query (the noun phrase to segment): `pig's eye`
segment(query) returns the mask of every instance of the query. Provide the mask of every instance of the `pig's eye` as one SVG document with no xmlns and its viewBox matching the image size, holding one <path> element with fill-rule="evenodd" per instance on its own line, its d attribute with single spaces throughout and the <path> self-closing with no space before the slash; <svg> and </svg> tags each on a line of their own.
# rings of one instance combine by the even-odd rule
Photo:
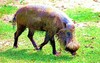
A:
<svg viewBox="0 0 100 63">
<path fill-rule="evenodd" d="M 67 36 L 70 37 L 71 37 L 71 33 L 69 32 L 67 32 Z"/>
</svg>

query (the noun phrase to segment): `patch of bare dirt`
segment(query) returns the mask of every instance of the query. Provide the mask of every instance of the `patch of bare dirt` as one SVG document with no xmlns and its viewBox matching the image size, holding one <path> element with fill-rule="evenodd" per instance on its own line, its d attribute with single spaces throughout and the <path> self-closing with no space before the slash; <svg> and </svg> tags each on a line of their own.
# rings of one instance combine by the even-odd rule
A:
<svg viewBox="0 0 100 63">
<path fill-rule="evenodd" d="M 13 43 L 15 42 L 11 42 L 14 40 L 1 40 L 0 43 L 0 50 L 2 50 L 6 47 L 12 46 L 13 48 Z M 18 42 L 18 45 L 23 45 L 25 43 L 23 42 Z"/>
<path fill-rule="evenodd" d="M 100 5 L 100 0 L 0 0 L 0 4 L 3 5 L 7 5 L 5 4 L 19 7 L 21 7 L 28 4 L 39 4 L 50 5 L 58 8 L 62 10 L 65 9 L 70 8 L 74 8 L 78 6 L 89 8 L 93 9 L 95 12 L 100 12 L 100 7 L 99 9 Z"/>
<path fill-rule="evenodd" d="M 0 18 L 0 20 L 7 22 L 12 21 L 13 17 L 13 14 L 9 15 L 4 15 L 4 16 Z"/>
<path fill-rule="evenodd" d="M 94 12 L 100 12 L 100 0 L 85 0 L 87 1 L 83 0 L 12 0 L 14 1 L 6 0 L 0 0 L 0 3 L 3 3 L 8 5 L 17 6 L 19 8 L 29 4 L 39 4 L 50 5 L 62 10 L 69 8 L 74 8 L 78 6 L 83 7 L 89 8 L 93 9 Z M 6 15 L 1 18 L 0 19 L 4 21 L 8 21 L 7 22 L 12 20 L 13 15 Z M 83 25 L 83 24 L 82 23 L 82 25 Z"/>
<path fill-rule="evenodd" d="M 100 27 L 100 21 L 96 22 L 88 22 L 76 23 L 75 26 L 80 28 L 85 27 L 89 27 L 93 26 Z"/>
<path fill-rule="evenodd" d="M 12 45 L 11 41 L 7 40 L 8 41 L 0 41 L 0 51 L 4 49 L 4 48 Z"/>
</svg>

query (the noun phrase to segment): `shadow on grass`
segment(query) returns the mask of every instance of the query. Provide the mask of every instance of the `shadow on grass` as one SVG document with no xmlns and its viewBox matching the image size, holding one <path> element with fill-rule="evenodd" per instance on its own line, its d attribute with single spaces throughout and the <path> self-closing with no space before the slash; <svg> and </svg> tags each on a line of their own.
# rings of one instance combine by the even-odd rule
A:
<svg viewBox="0 0 100 63">
<path fill-rule="evenodd" d="M 63 61 L 70 61 L 74 58 L 73 57 L 66 55 L 62 55 L 57 57 L 52 54 L 46 54 L 42 51 L 34 51 L 31 49 L 26 49 L 20 50 L 12 48 L 10 49 L 9 49 L 3 52 L 0 52 L 0 56 L 3 57 L 5 57 L 7 59 L 17 60 L 21 60 L 34 61 L 39 61 L 43 62 L 52 61 L 58 61 L 56 62 Z M 50 52 L 49 51 L 49 53 L 50 53 Z"/>
</svg>

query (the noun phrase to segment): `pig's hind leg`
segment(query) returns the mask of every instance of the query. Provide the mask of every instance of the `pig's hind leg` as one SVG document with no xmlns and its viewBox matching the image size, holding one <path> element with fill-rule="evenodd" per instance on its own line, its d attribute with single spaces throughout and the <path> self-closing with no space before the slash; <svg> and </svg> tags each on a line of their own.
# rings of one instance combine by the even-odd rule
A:
<svg viewBox="0 0 100 63">
<path fill-rule="evenodd" d="M 17 48 L 18 46 L 17 41 L 18 43 L 18 38 L 26 28 L 26 27 L 21 25 L 17 25 L 17 30 L 14 35 L 14 43 L 13 47 Z"/>
</svg>

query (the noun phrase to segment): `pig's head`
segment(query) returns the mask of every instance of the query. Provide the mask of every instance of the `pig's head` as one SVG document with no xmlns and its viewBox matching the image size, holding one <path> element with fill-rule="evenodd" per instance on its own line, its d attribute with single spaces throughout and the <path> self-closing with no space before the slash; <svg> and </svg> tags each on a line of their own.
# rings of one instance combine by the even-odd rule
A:
<svg viewBox="0 0 100 63">
<path fill-rule="evenodd" d="M 60 43 L 64 50 L 68 51 L 73 55 L 75 55 L 77 50 L 78 50 L 80 45 L 78 44 L 80 43 L 76 42 L 75 37 L 75 26 L 73 25 L 67 24 L 66 27 L 60 30 L 59 31 L 57 34 L 60 41 Z"/>
</svg>

